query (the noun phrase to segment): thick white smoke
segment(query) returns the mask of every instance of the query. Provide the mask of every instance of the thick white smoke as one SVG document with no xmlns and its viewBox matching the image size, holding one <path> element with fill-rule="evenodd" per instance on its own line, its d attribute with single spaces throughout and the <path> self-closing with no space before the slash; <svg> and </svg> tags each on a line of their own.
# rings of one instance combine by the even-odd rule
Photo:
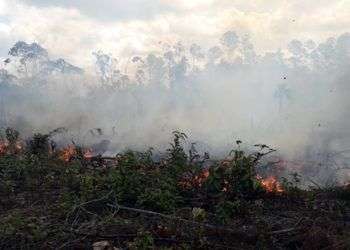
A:
<svg viewBox="0 0 350 250">
<path fill-rule="evenodd" d="M 44 49 L 35 44 L 18 43 L 10 51 L 11 57 L 5 61 L 0 80 L 1 126 L 12 126 L 20 130 L 24 136 L 36 132 L 46 132 L 59 127 L 66 127 L 69 132 L 64 136 L 87 145 L 107 138 L 111 143 L 108 150 L 113 152 L 129 148 L 141 149 L 151 146 L 162 148 L 168 143 L 173 130 L 180 130 L 188 134 L 192 141 L 198 142 L 199 147 L 218 156 L 228 151 L 235 139 L 243 139 L 247 144 L 262 143 L 267 144 L 279 150 L 280 154 L 289 159 L 307 159 L 324 165 L 326 155 L 339 153 L 330 165 L 340 168 L 347 167 L 345 153 L 350 147 L 350 103 L 349 99 L 350 85 L 350 34 L 344 34 L 337 38 L 330 38 L 322 43 L 291 41 L 287 49 L 257 55 L 247 36 L 240 37 L 234 32 L 226 32 L 215 47 L 205 50 L 195 43 L 188 48 L 179 43 L 172 45 L 164 45 L 163 52 L 144 56 L 135 56 L 122 66 L 110 55 L 99 52 L 93 54 L 96 60 L 95 72 L 80 69 L 62 60 L 52 60 Z M 342 172 L 345 179 L 348 172 Z"/>
</svg>

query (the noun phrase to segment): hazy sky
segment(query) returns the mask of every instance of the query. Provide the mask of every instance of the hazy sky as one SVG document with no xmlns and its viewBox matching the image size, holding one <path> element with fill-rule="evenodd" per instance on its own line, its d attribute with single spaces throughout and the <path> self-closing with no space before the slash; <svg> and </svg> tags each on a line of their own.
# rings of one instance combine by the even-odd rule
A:
<svg viewBox="0 0 350 250">
<path fill-rule="evenodd" d="M 82 58 L 88 58 L 92 52 L 100 49 L 120 56 L 140 53 L 157 49 L 159 45 L 159 41 L 172 42 L 179 40 L 188 43 L 196 42 L 208 47 L 215 43 L 223 32 L 234 29 L 239 35 L 250 34 L 254 44 L 259 51 L 283 48 L 292 39 L 313 39 L 317 41 L 349 31 L 350 23 L 350 0 L 206 0 L 55 0 L 0 0 L 0 56 L 4 56 L 9 47 L 18 40 L 23 40 L 29 42 L 36 41 L 48 49 L 51 54 L 68 58 L 76 63 Z"/>
</svg>

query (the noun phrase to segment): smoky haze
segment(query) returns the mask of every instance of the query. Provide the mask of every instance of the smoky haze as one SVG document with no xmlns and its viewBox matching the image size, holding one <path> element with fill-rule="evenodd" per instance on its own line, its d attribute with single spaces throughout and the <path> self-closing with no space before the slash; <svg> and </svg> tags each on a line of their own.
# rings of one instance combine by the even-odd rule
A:
<svg viewBox="0 0 350 250">
<path fill-rule="evenodd" d="M 96 64 L 84 70 L 61 59 L 52 59 L 45 49 L 37 44 L 19 42 L 10 50 L 9 58 L 4 61 L 0 74 L 0 122 L 2 127 L 11 126 L 21 131 L 23 138 L 37 132 L 48 132 L 59 127 L 64 127 L 68 130 L 59 140 L 68 142 L 72 139 L 81 144 L 88 146 L 103 140 L 110 140 L 104 151 L 112 153 L 127 149 L 144 149 L 151 146 L 163 151 L 168 144 L 173 130 L 185 132 L 201 151 L 209 151 L 215 156 L 220 156 L 228 152 L 237 138 L 248 144 L 265 143 L 278 150 L 278 154 L 292 161 L 301 159 L 310 162 L 335 166 L 342 171 L 342 179 L 350 178 L 349 173 L 342 169 L 347 167 L 347 151 L 350 147 L 350 103 L 349 99 L 350 85 L 350 34 L 344 34 L 317 44 L 311 40 L 307 41 L 292 40 L 286 49 L 257 54 L 248 36 L 241 36 L 230 30 L 217 40 L 217 46 L 206 49 L 196 44 L 185 46 L 181 43 L 159 44 L 160 52 L 134 56 L 123 63 L 112 55 L 102 51 L 91 54 Z M 329 154 L 337 156 L 329 163 Z"/>
</svg>

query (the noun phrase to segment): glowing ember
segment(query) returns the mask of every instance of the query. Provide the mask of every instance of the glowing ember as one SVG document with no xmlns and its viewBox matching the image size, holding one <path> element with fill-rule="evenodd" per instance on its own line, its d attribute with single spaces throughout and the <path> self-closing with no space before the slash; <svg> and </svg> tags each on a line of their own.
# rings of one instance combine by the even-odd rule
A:
<svg viewBox="0 0 350 250">
<path fill-rule="evenodd" d="M 257 178 L 261 183 L 264 189 L 268 192 L 275 192 L 280 193 L 284 191 L 281 185 L 274 176 L 271 176 L 265 179 L 259 176 L 257 176 Z"/>
</svg>

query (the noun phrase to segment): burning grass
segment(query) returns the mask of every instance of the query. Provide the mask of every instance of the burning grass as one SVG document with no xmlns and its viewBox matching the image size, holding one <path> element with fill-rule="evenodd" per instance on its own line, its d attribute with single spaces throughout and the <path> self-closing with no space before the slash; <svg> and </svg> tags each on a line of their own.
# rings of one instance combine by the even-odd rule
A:
<svg viewBox="0 0 350 250">
<path fill-rule="evenodd" d="M 268 192 L 273 192 L 280 193 L 284 192 L 283 188 L 280 182 L 274 176 L 270 176 L 266 178 L 265 179 L 258 175 L 257 178 L 260 182 L 263 188 Z"/>
<path fill-rule="evenodd" d="M 8 143 L 5 141 L 0 141 L 0 155 L 3 155 L 7 153 Z"/>
<path fill-rule="evenodd" d="M 58 150 L 60 155 L 59 158 L 64 161 L 67 162 L 69 162 L 77 158 L 78 157 L 83 157 L 83 158 L 88 160 L 92 158 L 93 156 L 93 151 L 90 149 L 83 149 L 78 147 L 74 145 L 68 145 L 68 146 L 60 150 Z"/>
<path fill-rule="evenodd" d="M 160 160 L 155 161 L 151 150 L 143 152 L 127 151 L 108 158 L 94 154 L 93 149 L 85 149 L 73 144 L 61 149 L 53 146 L 50 135 L 35 135 L 23 146 L 18 134 L 10 131 L 2 144 L 0 158 L 0 249 L 89 249 L 100 246 L 128 249 L 335 249 L 346 249 L 349 245 L 350 213 L 349 209 L 350 187 L 340 187 L 327 190 L 315 189 L 307 191 L 299 189 L 297 178 L 279 180 L 272 175 L 261 175 L 257 170 L 263 163 L 263 158 L 275 151 L 265 145 L 256 145 L 256 151 L 248 154 L 240 149 L 240 140 L 225 160 L 210 160 L 208 154 L 200 155 L 192 148 L 188 154 L 182 145 L 187 136 L 178 132 L 174 132 L 174 139 L 169 148 Z"/>
</svg>

